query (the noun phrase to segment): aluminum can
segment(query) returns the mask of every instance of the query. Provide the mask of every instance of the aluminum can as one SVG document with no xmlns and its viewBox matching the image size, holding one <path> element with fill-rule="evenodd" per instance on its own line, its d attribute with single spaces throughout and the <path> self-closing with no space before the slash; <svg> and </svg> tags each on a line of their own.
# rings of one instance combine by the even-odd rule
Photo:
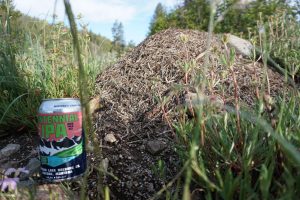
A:
<svg viewBox="0 0 300 200">
<path fill-rule="evenodd" d="M 82 114 L 80 100 L 71 98 L 62 98 L 60 99 L 46 99 L 42 101 L 38 114 L 38 130 L 40 138 L 39 151 L 41 166 L 41 177 L 48 182 L 56 182 L 73 179 L 83 175 L 86 169 L 86 160 L 85 141 L 84 132 L 82 126 Z"/>
</svg>

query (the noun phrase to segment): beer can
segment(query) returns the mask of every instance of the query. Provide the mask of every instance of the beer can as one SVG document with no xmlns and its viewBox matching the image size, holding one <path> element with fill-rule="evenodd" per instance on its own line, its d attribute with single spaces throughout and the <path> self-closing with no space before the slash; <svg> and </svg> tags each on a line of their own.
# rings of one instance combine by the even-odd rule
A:
<svg viewBox="0 0 300 200">
<path fill-rule="evenodd" d="M 80 100 L 71 98 L 63 98 L 59 99 L 45 99 L 41 104 L 38 114 L 38 130 L 40 138 L 39 151 L 41 166 L 41 177 L 48 182 L 56 182 L 73 179 L 82 175 L 83 175 L 86 169 L 86 159 L 85 142 L 84 131 L 82 125 L 82 114 Z"/>
</svg>

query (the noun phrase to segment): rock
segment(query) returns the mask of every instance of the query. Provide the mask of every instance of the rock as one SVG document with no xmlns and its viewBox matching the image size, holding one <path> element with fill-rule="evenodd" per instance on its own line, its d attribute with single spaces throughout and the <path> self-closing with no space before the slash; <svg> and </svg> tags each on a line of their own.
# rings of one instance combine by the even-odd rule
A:
<svg viewBox="0 0 300 200">
<path fill-rule="evenodd" d="M 24 180 L 34 175 L 34 174 L 39 172 L 40 170 L 40 160 L 36 158 L 31 158 L 33 159 L 30 159 L 28 163 L 25 167 L 25 169 L 29 171 L 29 173 L 21 173 L 20 176 L 20 180 Z"/>
<path fill-rule="evenodd" d="M 92 114 L 94 113 L 101 108 L 100 101 L 100 96 L 97 96 L 95 97 L 89 101 L 88 105 L 89 107 L 89 113 Z"/>
<path fill-rule="evenodd" d="M 106 142 L 113 143 L 117 141 L 117 140 L 114 135 L 115 134 L 110 133 L 106 135 L 104 139 Z"/>
<path fill-rule="evenodd" d="M 17 152 L 18 150 L 19 152 L 20 146 L 19 144 L 8 144 L 7 146 L 0 150 L 0 158 L 3 157 L 8 157 L 13 154 Z"/>
<path fill-rule="evenodd" d="M 166 147 L 166 143 L 160 140 L 151 140 L 153 141 L 148 141 L 146 145 L 146 149 L 150 154 L 155 155 L 156 155 L 162 152 Z"/>
<path fill-rule="evenodd" d="M 227 36 L 229 46 L 234 47 L 236 51 L 244 56 L 251 58 L 251 57 L 253 53 L 253 46 L 250 42 L 246 40 L 230 34 L 226 34 L 226 38 Z"/>
</svg>

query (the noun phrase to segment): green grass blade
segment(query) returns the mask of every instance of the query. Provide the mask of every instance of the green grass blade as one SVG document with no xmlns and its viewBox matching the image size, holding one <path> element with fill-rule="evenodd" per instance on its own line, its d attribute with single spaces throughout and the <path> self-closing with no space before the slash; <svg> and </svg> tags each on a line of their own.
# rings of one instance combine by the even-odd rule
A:
<svg viewBox="0 0 300 200">
<path fill-rule="evenodd" d="M 23 93 L 25 94 L 20 95 L 13 100 L 6 109 L 2 116 L 0 120 L 0 124 L 1 124 L 5 116 L 11 107 L 13 105 L 21 98 L 26 95 L 28 95 L 28 93 Z"/>
</svg>

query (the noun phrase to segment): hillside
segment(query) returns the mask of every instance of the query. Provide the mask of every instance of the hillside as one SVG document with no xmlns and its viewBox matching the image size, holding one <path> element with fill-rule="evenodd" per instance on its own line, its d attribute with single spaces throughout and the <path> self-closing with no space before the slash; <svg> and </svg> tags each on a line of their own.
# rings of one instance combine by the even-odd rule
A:
<svg viewBox="0 0 300 200">
<path fill-rule="evenodd" d="M 71 34 L 68 28 L 61 23 L 50 24 L 46 21 L 30 17 L 13 10 L 11 10 L 9 15 L 11 16 L 8 21 L 4 21 L 0 34 L 0 49 L 1 53 L 0 57 L 0 75 L 1 79 L 0 86 L 0 136 L 15 133 L 31 131 L 35 132 L 35 120 L 36 111 L 40 103 L 43 98 L 75 97 L 79 96 L 77 84 L 78 71 L 76 67 L 76 62 L 73 56 L 74 54 Z M 95 34 L 87 30 L 86 27 L 81 27 L 79 37 L 83 51 L 83 57 L 87 75 L 89 76 L 89 94 L 93 95 L 93 83 L 96 75 L 104 68 L 113 63 L 117 56 L 110 40 L 100 35 Z M 4 17 L 6 13 L 2 10 Z"/>
</svg>

